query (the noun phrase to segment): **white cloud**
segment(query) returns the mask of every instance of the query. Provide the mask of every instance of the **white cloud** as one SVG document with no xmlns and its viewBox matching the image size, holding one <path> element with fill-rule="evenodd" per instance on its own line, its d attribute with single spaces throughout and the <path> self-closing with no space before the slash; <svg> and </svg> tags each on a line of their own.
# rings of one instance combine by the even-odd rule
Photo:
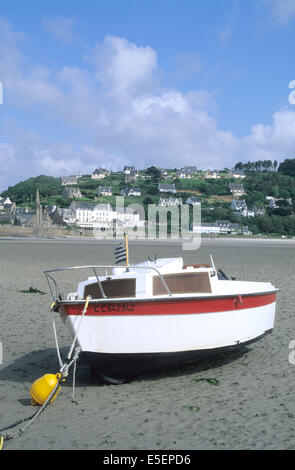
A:
<svg viewBox="0 0 295 470">
<path fill-rule="evenodd" d="M 273 16 L 278 22 L 280 24 L 283 26 L 288 25 L 295 17 L 295 0 L 265 0 L 266 4 L 267 3 L 271 10 L 271 12 Z"/>
<path fill-rule="evenodd" d="M 280 160 L 294 156 L 295 140 L 295 111 L 287 108 L 274 113 L 272 125 L 257 124 L 252 127 L 251 134 L 242 140 L 241 145 L 246 156 L 247 154 L 249 160 L 268 159 L 274 160 L 275 159 Z"/>
<path fill-rule="evenodd" d="M 84 69 L 75 65 L 62 67 L 58 72 L 40 65 L 32 64 L 24 54 L 22 46 L 23 37 L 13 31 L 10 24 L 0 22 L 0 72 L 6 92 L 4 101 L 14 105 L 14 109 L 26 110 L 29 122 L 39 121 L 48 123 L 48 132 L 43 135 L 35 129 L 33 123 L 28 130 L 12 121 L 5 126 L 1 123 L 4 137 L 0 141 L 0 160 L 8 162 L 1 184 L 0 190 L 23 179 L 43 173 L 57 176 L 76 173 L 88 173 L 101 166 L 119 170 L 126 164 L 134 164 L 138 169 L 153 164 L 165 167 L 179 167 L 192 164 L 204 169 L 230 167 L 240 160 L 271 159 L 281 160 L 293 151 L 295 142 L 295 112 L 289 108 L 274 113 L 272 125 L 255 124 L 248 137 L 238 138 L 231 132 L 219 129 L 215 117 L 217 104 L 213 96 L 206 90 L 192 90 L 186 93 L 161 87 L 159 80 L 160 73 L 156 53 L 150 46 L 138 46 L 123 38 L 107 36 L 102 43 L 97 43 L 88 58 Z M 59 142 L 53 137 L 60 126 L 66 127 L 70 139 Z"/>
<path fill-rule="evenodd" d="M 14 147 L 8 143 L 0 142 L 0 169 L 1 167 L 0 176 L 0 193 L 2 187 L 2 191 L 7 188 L 7 181 L 10 181 L 11 172 L 13 172 L 17 163 Z"/>
<path fill-rule="evenodd" d="M 97 43 L 90 59 L 96 70 L 96 77 L 103 86 L 105 91 L 116 95 L 121 99 L 126 97 L 126 95 L 142 92 L 151 86 L 154 79 L 154 73 L 157 67 L 157 56 L 155 51 L 148 46 L 144 47 L 139 47 L 123 38 L 107 35 L 102 44 Z"/>
</svg>

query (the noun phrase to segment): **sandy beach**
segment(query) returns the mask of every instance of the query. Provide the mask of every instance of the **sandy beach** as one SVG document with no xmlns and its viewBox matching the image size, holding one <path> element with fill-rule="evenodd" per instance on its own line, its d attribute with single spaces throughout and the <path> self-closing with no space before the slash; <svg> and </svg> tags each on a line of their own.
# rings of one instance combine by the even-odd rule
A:
<svg viewBox="0 0 295 470">
<path fill-rule="evenodd" d="M 211 252 L 216 266 L 241 280 L 270 281 L 279 289 L 275 327 L 272 334 L 240 351 L 225 353 L 186 367 L 157 374 L 152 374 L 122 385 L 103 385 L 94 380 L 83 357 L 78 361 L 75 395 L 76 404 L 72 402 L 72 373 L 63 386 L 57 398 L 21 436 L 4 443 L 4 450 L 48 450 L 110 450 L 114 449 L 187 450 L 249 449 L 254 450 L 295 449 L 294 365 L 289 362 L 289 343 L 295 339 L 295 317 L 294 294 L 295 276 L 294 263 L 295 259 L 294 240 L 279 240 L 205 239 L 197 251 L 183 251 L 180 243 L 130 243 L 131 262 L 143 261 L 148 255 L 161 257 L 182 256 L 185 262 L 207 263 Z M 49 240 L 2 238 L 0 242 L 0 286 L 2 301 L 0 339 L 3 351 L 3 361 L 0 365 L 0 429 L 33 414 L 35 410 L 30 403 L 30 386 L 35 379 L 46 373 L 59 372 L 53 334 L 50 307 L 52 301 L 43 270 L 56 267 L 94 264 L 113 263 L 114 242 L 96 242 L 89 240 Z M 61 320 L 56 316 L 57 332 L 64 359 L 72 342 Z M 21 293 L 32 285 L 45 292 L 45 295 Z"/>
</svg>

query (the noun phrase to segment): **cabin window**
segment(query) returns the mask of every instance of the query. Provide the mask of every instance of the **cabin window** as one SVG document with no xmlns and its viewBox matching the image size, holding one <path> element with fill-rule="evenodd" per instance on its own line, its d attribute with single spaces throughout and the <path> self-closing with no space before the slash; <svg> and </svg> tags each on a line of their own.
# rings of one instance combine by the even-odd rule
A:
<svg viewBox="0 0 295 470">
<path fill-rule="evenodd" d="M 168 287 L 172 294 L 197 293 L 211 293 L 211 287 L 208 272 L 201 272 L 199 273 L 188 273 L 182 274 L 182 273 L 163 275 L 163 277 Z M 161 295 L 168 294 L 159 276 L 154 276 L 153 281 L 153 295 Z"/>
<path fill-rule="evenodd" d="M 109 298 L 134 297 L 135 297 L 136 293 L 136 279 L 112 279 L 110 280 L 106 280 L 101 282 L 105 295 Z M 102 298 L 101 291 L 99 286 L 97 282 L 95 282 L 85 286 L 84 293 L 84 298 L 90 295 L 94 299 L 98 299 Z"/>
</svg>

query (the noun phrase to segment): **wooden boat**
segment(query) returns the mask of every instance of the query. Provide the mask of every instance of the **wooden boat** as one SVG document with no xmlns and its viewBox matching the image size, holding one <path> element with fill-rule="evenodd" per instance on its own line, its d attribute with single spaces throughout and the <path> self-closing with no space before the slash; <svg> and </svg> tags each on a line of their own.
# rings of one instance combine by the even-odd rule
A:
<svg viewBox="0 0 295 470">
<path fill-rule="evenodd" d="M 261 338 L 272 331 L 274 326 L 277 289 L 269 282 L 249 282 L 230 279 L 216 271 L 212 258 L 210 264 L 185 265 L 180 257 L 151 260 L 133 265 L 121 266 L 105 266 L 98 265 L 51 269 L 45 272 L 55 303 L 54 310 L 59 312 L 66 326 L 88 360 L 93 371 L 99 376 L 110 382 L 133 377 L 164 368 L 173 367 L 196 360 L 201 351 L 211 352 L 248 344 Z M 64 298 L 59 290 L 53 272 L 90 269 L 94 275 L 78 283 L 77 291 L 70 293 Z M 104 269 L 104 276 L 97 272 Z"/>
</svg>

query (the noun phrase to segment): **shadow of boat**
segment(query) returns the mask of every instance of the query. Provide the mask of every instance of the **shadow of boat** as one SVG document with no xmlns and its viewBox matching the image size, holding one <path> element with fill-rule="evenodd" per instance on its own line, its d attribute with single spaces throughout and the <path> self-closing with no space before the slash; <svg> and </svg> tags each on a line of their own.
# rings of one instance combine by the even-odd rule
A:
<svg viewBox="0 0 295 470">
<path fill-rule="evenodd" d="M 222 351 L 211 351 L 201 352 L 197 359 L 188 363 L 169 368 L 162 367 L 155 370 L 136 375 L 129 378 L 116 381 L 116 379 L 108 381 L 108 376 L 105 381 L 102 377 L 97 376 L 90 366 L 86 358 L 82 353 L 77 361 L 76 384 L 80 386 L 84 386 L 96 384 L 100 385 L 121 383 L 141 380 L 157 380 L 166 377 L 176 377 L 197 374 L 209 371 L 213 372 L 221 367 L 238 360 L 249 352 L 249 347 L 241 345 L 239 348 L 229 349 Z M 0 380 L 9 382 L 32 383 L 41 376 L 47 373 L 57 373 L 59 369 L 55 348 L 47 348 L 40 350 L 36 350 L 29 353 L 16 359 L 7 366 L 3 365 L 0 370 Z M 63 386 L 72 387 L 72 367 L 68 377 Z M 68 348 L 61 348 L 61 357 L 65 360 L 68 352 Z"/>
</svg>

